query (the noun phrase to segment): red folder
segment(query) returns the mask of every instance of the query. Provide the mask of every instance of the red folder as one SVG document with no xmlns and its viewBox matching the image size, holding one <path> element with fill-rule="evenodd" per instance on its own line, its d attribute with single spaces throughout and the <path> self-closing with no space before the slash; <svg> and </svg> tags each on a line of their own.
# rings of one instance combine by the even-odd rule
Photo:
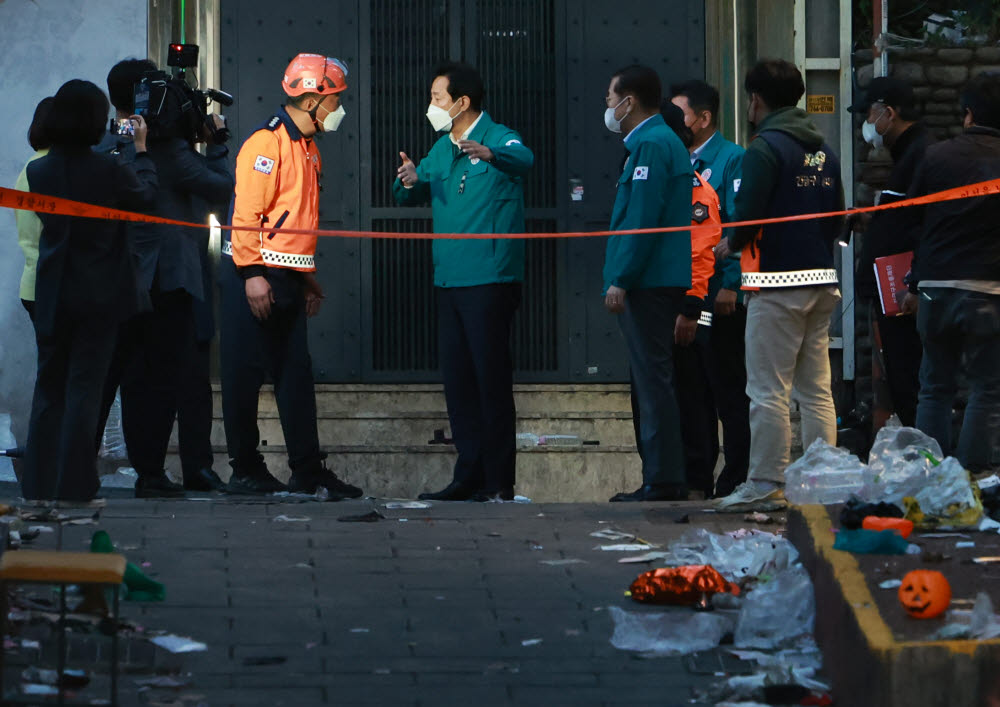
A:
<svg viewBox="0 0 1000 707">
<path fill-rule="evenodd" d="M 887 316 L 894 316 L 901 313 L 901 303 L 908 290 L 904 282 L 904 278 L 911 268 L 913 251 L 876 258 L 874 262 L 875 276 L 883 314 Z"/>
</svg>

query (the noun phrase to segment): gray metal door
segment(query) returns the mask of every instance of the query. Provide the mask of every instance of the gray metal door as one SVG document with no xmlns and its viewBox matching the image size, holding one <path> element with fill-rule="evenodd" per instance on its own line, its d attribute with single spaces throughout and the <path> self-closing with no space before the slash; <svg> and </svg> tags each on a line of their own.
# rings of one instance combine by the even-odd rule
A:
<svg viewBox="0 0 1000 707">
<path fill-rule="evenodd" d="M 433 66 L 448 58 L 464 59 L 481 69 L 487 90 L 485 106 L 493 118 L 518 130 L 535 153 L 535 166 L 526 183 L 527 228 L 537 232 L 602 230 L 608 222 L 622 149 L 620 139 L 602 127 L 603 100 L 611 72 L 632 62 L 655 66 L 665 83 L 704 75 L 704 7 L 698 0 L 633 0 L 624 14 L 621 3 L 602 0 L 353 0 L 323 3 L 287 0 L 279 5 L 263 0 L 222 0 L 222 85 L 238 95 L 232 129 L 241 140 L 281 102 L 280 76 L 288 61 L 301 50 L 344 57 L 350 69 L 344 103 L 348 115 L 337 134 L 320 138 L 324 162 L 321 227 L 416 233 L 430 230 L 430 208 L 398 208 L 390 194 L 400 149 L 419 160 L 437 137 L 424 118 Z M 327 297 L 322 313 L 311 322 L 311 348 L 318 381 L 408 382 L 438 380 L 436 327 L 429 240 L 323 238 L 318 249 L 318 266 Z M 605 382 L 628 379 L 624 351 L 614 318 L 603 310 L 600 294 L 604 238 L 529 240 L 523 304 L 514 322 L 513 348 L 518 381 Z M 571 198 L 571 183 L 582 189 L 582 201 Z"/>
</svg>

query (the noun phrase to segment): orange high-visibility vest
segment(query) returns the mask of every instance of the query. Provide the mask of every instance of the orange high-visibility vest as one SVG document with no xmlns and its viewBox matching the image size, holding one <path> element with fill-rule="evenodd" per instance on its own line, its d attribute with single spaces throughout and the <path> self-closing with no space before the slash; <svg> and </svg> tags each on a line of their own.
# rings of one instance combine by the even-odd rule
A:
<svg viewBox="0 0 1000 707">
<path fill-rule="evenodd" d="M 692 229 L 691 234 L 692 258 L 692 286 L 686 295 L 698 297 L 703 300 L 707 297 L 709 280 L 714 273 L 715 265 L 714 246 L 720 242 L 722 231 L 721 224 L 720 203 L 717 193 L 703 177 L 696 170 L 692 196 L 692 225 L 703 225 L 707 222 L 715 227 Z"/>
<path fill-rule="evenodd" d="M 316 229 L 318 225 L 319 185 L 321 158 L 314 141 L 303 137 L 283 108 L 243 143 L 236 160 L 236 179 L 232 226 L 252 226 L 253 230 L 232 230 L 230 252 L 237 267 L 260 265 L 310 272 L 315 271 L 316 235 L 275 233 L 274 228 Z"/>
</svg>

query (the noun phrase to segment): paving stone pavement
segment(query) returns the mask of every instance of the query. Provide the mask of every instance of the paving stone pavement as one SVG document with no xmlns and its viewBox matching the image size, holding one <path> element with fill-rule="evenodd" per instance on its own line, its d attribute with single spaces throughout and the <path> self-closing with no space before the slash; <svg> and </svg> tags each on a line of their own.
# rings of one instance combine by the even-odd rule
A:
<svg viewBox="0 0 1000 707">
<path fill-rule="evenodd" d="M 713 678 L 691 674 L 681 658 L 640 659 L 611 647 L 609 605 L 637 608 L 622 593 L 645 565 L 618 564 L 620 553 L 594 550 L 602 541 L 588 535 L 609 526 L 666 545 L 689 528 L 700 526 L 719 532 L 745 526 L 741 517 L 705 513 L 705 504 L 509 504 L 439 503 L 422 510 L 389 510 L 373 499 L 337 503 L 240 501 L 220 496 L 205 500 L 151 501 L 111 497 L 97 525 L 65 526 L 62 537 L 63 549 L 83 551 L 96 527 L 105 529 L 127 557 L 168 588 L 164 603 L 123 603 L 123 617 L 149 630 L 160 629 L 207 643 L 208 651 L 174 656 L 158 649 L 137 658 L 121 681 L 121 704 L 232 705 L 609 705 L 691 705 L 693 688 L 707 686 Z M 179 690 L 141 689 L 135 682 L 154 671 L 180 670 L 190 683 Z M 338 522 L 340 517 L 365 513 L 377 506 L 386 518 L 374 523 Z M 54 548 L 56 533 L 48 533 L 33 545 Z M 542 560 L 583 560 L 574 564 L 546 565 Z M 676 522 L 687 514 L 690 524 Z"/>
</svg>

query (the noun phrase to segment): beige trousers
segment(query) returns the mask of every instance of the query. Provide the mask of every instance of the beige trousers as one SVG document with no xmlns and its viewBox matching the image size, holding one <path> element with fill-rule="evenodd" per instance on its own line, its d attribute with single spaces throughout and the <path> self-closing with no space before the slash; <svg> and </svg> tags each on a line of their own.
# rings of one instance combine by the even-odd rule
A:
<svg viewBox="0 0 1000 707">
<path fill-rule="evenodd" d="M 791 399 L 795 398 L 800 405 L 803 449 L 820 437 L 830 444 L 836 444 L 836 416 L 831 390 L 831 372 L 829 356 L 829 328 L 832 313 L 840 299 L 839 289 L 831 286 L 763 289 L 749 295 L 747 305 L 746 348 L 747 394 L 750 399 L 750 423 L 751 437 L 748 479 L 783 483 L 785 469 L 789 463 L 791 432 L 789 415 Z"/>
</svg>

